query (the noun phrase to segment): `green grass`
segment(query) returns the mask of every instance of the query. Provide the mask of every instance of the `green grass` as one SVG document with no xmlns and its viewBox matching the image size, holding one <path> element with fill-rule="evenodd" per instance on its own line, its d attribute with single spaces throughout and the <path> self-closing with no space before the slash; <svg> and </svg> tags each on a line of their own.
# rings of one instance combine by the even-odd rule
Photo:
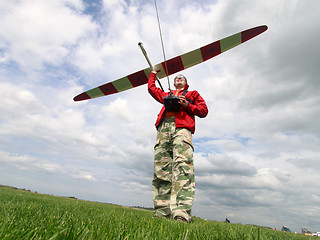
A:
<svg viewBox="0 0 320 240">
<path fill-rule="evenodd" d="M 260 227 L 237 224 L 230 224 L 222 222 L 208 221 L 198 218 L 194 218 L 190 224 L 177 222 L 165 219 L 154 219 L 151 211 L 142 210 L 124 207 L 116 205 L 84 201 L 75 199 L 39 194 L 0 185 L 0 239 L 96 239 L 160 239 L 158 240 L 170 239 L 174 240 L 181 239 L 233 239 L 237 240 L 242 239 L 311 239 L 309 237 L 298 234 L 282 232 Z"/>
</svg>

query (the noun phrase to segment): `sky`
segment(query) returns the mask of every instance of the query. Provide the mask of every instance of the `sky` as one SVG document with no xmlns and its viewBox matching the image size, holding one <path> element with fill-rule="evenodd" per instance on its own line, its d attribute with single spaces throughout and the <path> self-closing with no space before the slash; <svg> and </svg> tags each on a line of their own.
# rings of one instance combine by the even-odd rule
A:
<svg viewBox="0 0 320 240">
<path fill-rule="evenodd" d="M 0 1 L 0 90 L 1 96 L 0 113 L 0 184 L 23 188 L 43 193 L 128 206 L 152 207 L 153 148 L 156 138 L 155 120 L 162 106 L 150 96 L 145 85 L 113 95 L 75 103 L 72 98 L 82 92 L 148 67 L 137 42 L 142 42 L 153 65 L 163 61 L 163 57 L 154 1 L 138 0 L 57 0 L 53 1 L 33 0 Z M 320 230 L 320 163 L 320 87 L 319 77 L 320 48 L 316 46 L 320 37 L 319 19 L 320 1 L 291 0 L 287 1 L 176 0 L 157 0 L 158 9 L 166 58 L 174 57 L 249 28 L 265 24 L 270 29 L 257 37 L 210 60 L 181 72 L 187 77 L 191 90 L 197 90 L 207 103 L 210 112 L 206 118 L 196 118 L 196 131 L 193 137 L 196 187 L 193 215 L 210 220 L 223 221 L 227 216 L 232 223 L 253 224 L 279 229 L 284 225 L 297 232 L 304 226 L 314 232 Z M 165 77 L 161 84 L 167 88 Z"/>
</svg>

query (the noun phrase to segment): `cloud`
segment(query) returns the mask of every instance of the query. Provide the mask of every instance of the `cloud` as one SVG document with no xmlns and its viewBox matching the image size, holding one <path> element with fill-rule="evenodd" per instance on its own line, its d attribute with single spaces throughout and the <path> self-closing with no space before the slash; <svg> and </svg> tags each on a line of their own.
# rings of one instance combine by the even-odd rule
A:
<svg viewBox="0 0 320 240">
<path fill-rule="evenodd" d="M 237 161 L 237 160 L 231 157 L 224 155 L 219 154 L 215 155 L 209 155 L 208 157 L 200 159 L 198 161 L 196 170 L 198 175 L 201 176 L 211 175 L 210 173 L 214 174 L 215 175 L 223 175 L 230 176 L 228 175 L 250 176 L 256 174 L 256 169 L 248 163 L 244 162 Z M 197 155 L 197 159 L 199 158 Z"/>
<path fill-rule="evenodd" d="M 14 167 L 15 168 L 28 172 L 32 172 L 32 171 L 58 175 L 62 174 L 63 175 L 69 175 L 73 178 L 85 180 L 90 181 L 96 181 L 96 180 L 90 171 L 82 170 L 77 169 L 71 170 L 71 168 L 65 168 L 64 164 L 57 163 L 43 159 L 36 158 L 28 155 L 10 154 L 4 152 L 0 152 L 1 160 L 3 164 L 5 163 Z"/>
<path fill-rule="evenodd" d="M 69 55 L 69 48 L 77 44 L 78 40 L 96 29 L 96 25 L 91 22 L 89 17 L 79 15 L 83 7 L 80 1 L 63 1 L 45 2 L 36 0 L 34 1 L 27 1 L 9 2 L 1 5 L 7 10 L 2 12 L 1 21 L 4 24 L 0 31 L 1 40 L 0 45 L 3 50 L 3 55 L 6 56 L 7 61 L 16 61 L 24 70 L 37 69 L 41 69 L 45 63 L 55 65 L 62 64 L 64 59 Z"/>
</svg>

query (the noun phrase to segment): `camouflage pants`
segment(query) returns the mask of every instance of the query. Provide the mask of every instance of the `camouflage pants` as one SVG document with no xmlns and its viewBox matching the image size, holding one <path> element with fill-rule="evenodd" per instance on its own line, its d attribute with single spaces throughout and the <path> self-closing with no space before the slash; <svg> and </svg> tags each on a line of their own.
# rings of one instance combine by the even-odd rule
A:
<svg viewBox="0 0 320 240">
<path fill-rule="evenodd" d="M 155 147 L 154 168 L 154 175 L 152 187 L 153 193 L 153 198 L 155 213 L 155 217 L 163 217 L 174 218 L 177 216 L 181 216 L 190 221 L 191 219 L 191 210 L 194 198 L 195 188 L 194 177 L 193 154 L 192 135 L 190 130 L 183 128 L 175 128 L 175 120 L 174 116 L 169 118 L 165 118 L 158 129 L 157 135 L 157 139 Z"/>
</svg>

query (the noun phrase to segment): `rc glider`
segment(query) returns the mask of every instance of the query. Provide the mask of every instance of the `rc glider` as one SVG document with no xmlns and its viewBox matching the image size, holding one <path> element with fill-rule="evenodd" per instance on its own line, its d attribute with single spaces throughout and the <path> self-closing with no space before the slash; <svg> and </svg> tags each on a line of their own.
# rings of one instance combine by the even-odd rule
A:
<svg viewBox="0 0 320 240">
<path fill-rule="evenodd" d="M 159 79 L 163 78 L 208 60 L 226 51 L 251 39 L 259 35 L 268 29 L 267 25 L 263 25 L 248 29 L 243 31 L 211 43 L 200 48 L 162 62 L 153 66 L 153 69 L 158 72 L 157 76 Z M 152 69 L 151 66 L 126 76 L 82 93 L 74 97 L 74 101 L 81 101 L 109 95 L 124 91 L 136 87 L 146 84 L 148 82 L 148 78 Z"/>
</svg>

